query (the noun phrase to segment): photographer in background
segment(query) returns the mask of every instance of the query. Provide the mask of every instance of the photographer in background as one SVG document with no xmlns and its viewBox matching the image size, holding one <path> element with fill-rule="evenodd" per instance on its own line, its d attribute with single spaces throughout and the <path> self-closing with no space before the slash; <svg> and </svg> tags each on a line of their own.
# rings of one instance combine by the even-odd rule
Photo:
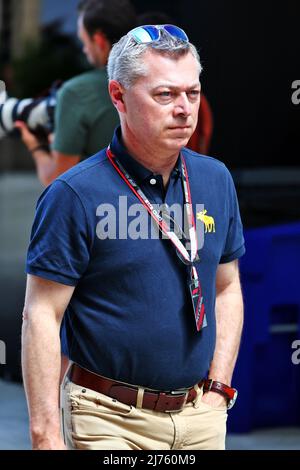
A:
<svg viewBox="0 0 300 470">
<path fill-rule="evenodd" d="M 14 126 L 20 130 L 23 142 L 31 153 L 36 165 L 38 177 L 42 184 L 47 186 L 58 176 L 86 157 L 95 153 L 109 143 L 114 129 L 119 123 L 118 115 L 110 100 L 107 87 L 107 76 L 105 67 L 112 44 L 116 42 L 134 26 L 136 21 L 135 12 L 129 0 L 81 0 L 78 7 L 78 35 L 83 45 L 83 50 L 88 60 L 95 68 L 64 83 L 57 95 L 57 103 L 55 111 L 55 130 L 50 139 L 51 151 L 49 152 L 46 146 L 39 141 L 35 134 L 31 132 L 25 122 L 17 121 Z"/>
</svg>

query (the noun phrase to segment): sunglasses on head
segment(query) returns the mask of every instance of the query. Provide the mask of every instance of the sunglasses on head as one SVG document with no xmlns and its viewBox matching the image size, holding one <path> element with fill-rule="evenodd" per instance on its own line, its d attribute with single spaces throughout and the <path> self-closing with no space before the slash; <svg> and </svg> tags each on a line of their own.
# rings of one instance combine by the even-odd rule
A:
<svg viewBox="0 0 300 470">
<path fill-rule="evenodd" d="M 186 34 L 182 29 L 174 25 L 168 24 L 163 25 L 145 25 L 137 27 L 130 31 L 129 31 L 128 35 L 134 38 L 137 43 L 142 44 L 146 44 L 154 42 L 159 41 L 161 36 L 161 31 L 163 30 L 171 36 L 184 42 L 189 42 L 188 36 Z"/>
</svg>

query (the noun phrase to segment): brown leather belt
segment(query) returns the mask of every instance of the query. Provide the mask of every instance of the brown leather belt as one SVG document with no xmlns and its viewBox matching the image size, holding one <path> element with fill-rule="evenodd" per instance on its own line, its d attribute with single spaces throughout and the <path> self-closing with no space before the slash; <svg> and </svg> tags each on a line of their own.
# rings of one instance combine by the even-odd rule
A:
<svg viewBox="0 0 300 470">
<path fill-rule="evenodd" d="M 73 364 L 70 369 L 67 375 L 72 382 L 80 386 L 85 387 L 108 396 L 128 405 L 137 406 L 138 387 L 124 384 L 124 383 L 105 378 L 80 367 L 76 364 Z M 142 404 L 142 408 L 163 412 L 178 411 L 182 409 L 186 403 L 193 401 L 196 397 L 197 393 L 194 387 L 188 389 L 178 390 L 168 392 L 152 391 L 145 389 L 144 392 Z M 202 386 L 203 382 L 201 382 L 197 385 Z"/>
</svg>

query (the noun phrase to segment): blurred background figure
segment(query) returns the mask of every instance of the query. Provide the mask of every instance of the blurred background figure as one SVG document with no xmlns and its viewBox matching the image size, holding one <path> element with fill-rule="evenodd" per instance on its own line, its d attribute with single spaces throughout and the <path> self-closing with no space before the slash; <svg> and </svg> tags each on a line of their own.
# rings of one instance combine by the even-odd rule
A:
<svg viewBox="0 0 300 470">
<path fill-rule="evenodd" d="M 39 179 L 43 185 L 47 186 L 57 177 L 80 161 L 80 160 L 97 152 L 108 144 L 119 121 L 118 116 L 108 94 L 107 85 L 106 63 L 112 44 L 134 27 L 136 21 L 134 9 L 129 0 L 83 0 L 79 2 L 78 9 L 77 34 L 83 46 L 83 50 L 88 62 L 95 68 L 64 83 L 58 93 L 55 109 L 54 132 L 50 144 L 52 150 L 48 150 L 46 145 L 30 130 L 25 122 L 17 121 L 15 125 L 21 131 L 22 139 L 33 158 L 35 162 Z M 68 364 L 67 359 L 62 355 L 62 376 Z"/>
<path fill-rule="evenodd" d="M 213 131 L 213 114 L 209 103 L 202 90 L 201 91 L 201 98 L 199 110 L 197 127 L 188 144 L 187 147 L 201 154 L 208 155 Z M 182 26 L 180 23 L 165 13 L 157 10 L 158 11 L 150 11 L 139 15 L 137 21 L 137 25 L 144 25 L 151 24 L 155 25 L 160 24 L 175 24 L 178 26 Z M 189 32 L 185 26 L 185 31 Z"/>
<path fill-rule="evenodd" d="M 6 85 L 6 91 L 2 90 L 0 108 L 0 167 L 6 171 L 1 181 L 0 201 L 7 201 L 0 205 L 1 219 L 6 221 L 2 231 L 0 254 L 2 268 L 0 276 L 5 275 L 0 290 L 5 293 L 0 314 L 0 338 L 11 344 L 16 343 L 15 347 L 8 347 L 8 367 L 1 369 L 0 374 L 13 378 L 20 378 L 19 351 L 19 305 L 22 301 L 24 289 L 23 259 L 28 241 L 29 227 L 36 201 L 41 189 L 30 173 L 19 177 L 15 174 L 6 173 L 11 167 L 18 171 L 32 169 L 26 154 L 20 145 L 20 140 L 15 138 L 14 126 L 20 130 L 22 139 L 33 158 L 39 180 L 45 187 L 59 175 L 78 162 L 107 145 L 119 120 L 108 94 L 107 85 L 106 62 L 113 43 L 136 25 L 135 9 L 129 0 L 83 0 L 74 2 L 73 29 L 76 29 L 76 7 L 77 11 L 77 36 L 84 54 L 80 53 L 73 36 L 62 30 L 63 22 L 57 19 L 40 27 L 40 21 L 47 2 L 37 0 L 21 1 L 17 4 L 0 0 L 0 77 Z M 63 85 L 59 88 L 57 78 L 62 79 Z M 22 209 L 17 218 L 16 213 L 21 205 Z M 14 321 L 4 322 L 13 316 Z M 89 66 L 82 61 L 85 56 Z M 25 99 L 30 95 L 36 98 Z"/>
<path fill-rule="evenodd" d="M 118 123 L 118 116 L 108 96 L 107 88 L 106 63 L 112 44 L 134 26 L 136 21 L 134 8 L 128 0 L 82 0 L 77 8 L 79 13 L 77 26 L 78 36 L 83 45 L 83 52 L 94 69 L 78 76 L 64 83 L 57 94 L 54 121 L 54 136 L 51 136 L 51 148 L 50 152 L 44 142 L 39 140 L 36 134 L 30 131 L 26 123 L 20 120 L 16 122 L 15 127 L 21 131 L 22 139 L 35 161 L 38 176 L 42 184 L 46 186 L 62 173 L 76 164 L 82 159 L 95 153 L 109 143 L 114 129 Z"/>
</svg>

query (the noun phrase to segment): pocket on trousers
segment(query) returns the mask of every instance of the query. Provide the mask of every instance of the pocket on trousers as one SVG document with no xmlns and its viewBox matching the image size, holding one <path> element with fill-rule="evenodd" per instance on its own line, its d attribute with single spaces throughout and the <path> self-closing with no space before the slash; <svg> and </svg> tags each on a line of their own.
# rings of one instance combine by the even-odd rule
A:
<svg viewBox="0 0 300 470">
<path fill-rule="evenodd" d="M 217 407 L 210 405 L 202 401 L 202 399 L 200 399 L 199 402 L 199 408 L 201 408 L 201 407 L 208 410 L 215 411 L 222 411 L 227 412 L 227 408 L 226 405 L 217 406 Z"/>
<path fill-rule="evenodd" d="M 105 395 L 86 388 L 80 387 L 74 384 L 73 384 L 71 388 L 70 394 L 71 408 L 72 413 L 76 412 L 81 415 L 81 412 L 95 415 L 106 414 L 111 414 L 127 416 L 131 414 L 135 411 L 135 407 L 130 405 L 125 404 Z"/>
<path fill-rule="evenodd" d="M 203 393 L 203 392 L 204 391 L 200 390 L 195 401 L 193 402 L 193 406 L 198 409 L 201 409 L 209 411 L 226 411 L 227 413 L 227 409 L 226 405 L 223 405 L 215 407 L 206 403 L 202 401 Z"/>
</svg>

